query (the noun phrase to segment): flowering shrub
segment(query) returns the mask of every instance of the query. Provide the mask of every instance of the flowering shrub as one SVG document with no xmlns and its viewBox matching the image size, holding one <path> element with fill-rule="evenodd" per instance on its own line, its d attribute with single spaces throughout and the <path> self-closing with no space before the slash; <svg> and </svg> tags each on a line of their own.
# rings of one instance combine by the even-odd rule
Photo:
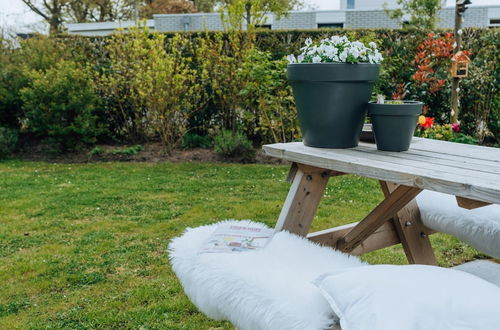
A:
<svg viewBox="0 0 500 330">
<path fill-rule="evenodd" d="M 418 122 L 421 128 L 423 129 L 430 128 L 433 126 L 434 122 L 434 118 L 430 117 L 426 117 L 422 115 L 418 117 L 420 118 L 419 119 Z"/>
<path fill-rule="evenodd" d="M 310 37 L 305 40 L 305 46 L 301 48 L 302 53 L 297 58 L 293 55 L 288 55 L 287 59 L 289 63 L 374 63 L 378 64 L 384 59 L 378 50 L 375 42 L 370 42 L 366 44 L 360 41 L 351 41 L 345 36 L 331 36 L 333 37 L 323 39 L 319 42 L 314 43 Z"/>
<path fill-rule="evenodd" d="M 446 69 L 449 65 L 449 60 L 453 54 L 453 33 L 447 33 L 442 37 L 436 37 L 434 34 L 430 33 L 425 41 L 418 46 L 418 50 L 415 56 L 415 64 L 417 69 L 412 78 L 418 88 L 425 84 L 431 94 L 434 94 L 442 88 L 446 82 L 446 76 L 438 76 L 437 69 L 443 66 L 443 64 Z"/>
<path fill-rule="evenodd" d="M 451 125 L 447 124 L 442 125 L 434 124 L 434 118 L 421 115 L 419 119 L 415 136 L 439 140 L 461 143 L 470 144 L 477 144 L 478 140 L 470 136 L 464 134 L 460 132 L 460 128 L 459 124 L 455 123 Z"/>
<path fill-rule="evenodd" d="M 400 77 L 393 83 L 388 83 L 393 86 L 392 93 L 392 99 L 414 99 L 424 102 L 423 113 L 428 116 L 434 118 L 442 124 L 448 120 L 450 109 L 450 101 L 451 86 L 449 76 L 449 69 L 454 51 L 453 44 L 454 41 L 452 33 L 437 34 L 432 33 L 428 33 L 423 40 L 419 41 L 414 55 L 412 59 L 407 59 L 407 61 L 412 61 L 413 67 L 411 75 L 406 77 Z M 466 55 L 470 55 L 470 51 L 462 51 Z M 387 82 L 388 77 L 384 77 Z"/>
</svg>

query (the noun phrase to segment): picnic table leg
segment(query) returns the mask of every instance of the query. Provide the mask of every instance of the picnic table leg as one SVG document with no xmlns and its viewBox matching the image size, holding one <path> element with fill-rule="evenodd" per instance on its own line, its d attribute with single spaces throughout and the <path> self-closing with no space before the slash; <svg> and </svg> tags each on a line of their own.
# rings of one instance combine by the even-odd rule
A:
<svg viewBox="0 0 500 330">
<path fill-rule="evenodd" d="M 285 202 L 275 227 L 275 232 L 285 230 L 301 236 L 306 236 L 309 230 L 310 225 L 315 215 L 316 211 L 329 179 L 332 174 L 332 171 L 327 170 L 306 165 L 298 164 L 293 163 L 288 179 L 292 179 L 292 184 Z"/>
<path fill-rule="evenodd" d="M 398 235 L 400 239 L 409 263 L 412 264 L 421 264 L 436 265 L 437 263 L 429 238 L 429 234 L 428 230 L 423 224 L 420 217 L 420 211 L 414 198 L 393 217 L 393 221 Z M 386 197 L 390 195 L 399 185 L 390 182 L 380 181 L 380 184 L 383 192 Z"/>
</svg>

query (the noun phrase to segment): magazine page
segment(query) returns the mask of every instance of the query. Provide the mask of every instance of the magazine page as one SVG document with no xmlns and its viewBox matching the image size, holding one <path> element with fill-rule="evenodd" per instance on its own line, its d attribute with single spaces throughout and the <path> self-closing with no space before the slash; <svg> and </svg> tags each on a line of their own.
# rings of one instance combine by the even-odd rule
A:
<svg viewBox="0 0 500 330">
<path fill-rule="evenodd" d="M 200 253 L 227 253 L 249 251 L 259 249 L 265 247 L 271 238 L 274 232 L 274 229 L 268 229 L 255 227 L 241 226 L 232 224 L 234 225 L 220 225 L 209 238 L 201 247 Z"/>
</svg>

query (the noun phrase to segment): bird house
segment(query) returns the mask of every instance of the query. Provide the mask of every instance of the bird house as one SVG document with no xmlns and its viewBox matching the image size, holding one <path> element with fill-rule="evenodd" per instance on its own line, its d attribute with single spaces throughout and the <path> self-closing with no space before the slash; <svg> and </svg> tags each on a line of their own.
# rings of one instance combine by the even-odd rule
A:
<svg viewBox="0 0 500 330">
<path fill-rule="evenodd" d="M 463 52 L 459 50 L 452 58 L 451 75 L 455 78 L 463 78 L 467 76 L 469 67 L 470 60 L 468 56 Z"/>
</svg>

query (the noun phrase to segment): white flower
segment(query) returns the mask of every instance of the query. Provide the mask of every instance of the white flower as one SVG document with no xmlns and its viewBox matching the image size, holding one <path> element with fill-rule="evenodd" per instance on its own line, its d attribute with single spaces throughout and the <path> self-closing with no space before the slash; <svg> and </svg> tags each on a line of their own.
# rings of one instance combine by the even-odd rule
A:
<svg viewBox="0 0 500 330">
<path fill-rule="evenodd" d="M 313 54 L 317 53 L 317 46 L 312 46 L 314 47 L 309 48 L 306 53 L 308 55 L 315 55 Z"/>
<path fill-rule="evenodd" d="M 358 48 L 363 48 L 365 47 L 363 43 L 359 41 L 355 41 L 351 43 L 351 46 Z"/>
<path fill-rule="evenodd" d="M 340 37 L 338 36 L 332 36 L 331 39 L 331 41 L 335 44 L 340 42 Z"/>
<path fill-rule="evenodd" d="M 358 58 L 360 54 L 359 50 L 356 48 L 352 48 L 350 49 L 350 53 L 354 58 Z"/>
<path fill-rule="evenodd" d="M 290 63 L 297 63 L 297 59 L 296 59 L 295 55 L 291 54 L 292 55 L 288 55 L 286 58 L 289 64 Z"/>
<path fill-rule="evenodd" d="M 348 55 L 346 50 L 344 50 L 339 56 L 339 58 L 341 62 L 345 62 L 347 58 L 347 54 Z"/>
<path fill-rule="evenodd" d="M 293 56 L 288 56 L 287 59 L 290 63 L 320 63 L 325 62 L 342 63 L 346 63 L 349 57 L 349 63 L 380 63 L 383 59 L 374 42 L 366 44 L 360 41 L 349 41 L 346 36 L 333 36 L 327 39 L 323 39 L 318 42 L 314 43 L 310 37 L 305 40 L 305 46 L 301 48 L 301 54 L 296 58 Z"/>
</svg>

